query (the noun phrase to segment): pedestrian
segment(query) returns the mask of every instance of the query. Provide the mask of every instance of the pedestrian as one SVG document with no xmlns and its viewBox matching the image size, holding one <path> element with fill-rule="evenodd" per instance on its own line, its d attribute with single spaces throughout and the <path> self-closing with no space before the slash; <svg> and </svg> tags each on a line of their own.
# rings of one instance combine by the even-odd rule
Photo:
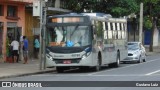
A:
<svg viewBox="0 0 160 90">
<path fill-rule="evenodd" d="M 27 36 L 23 36 L 23 51 L 24 63 L 22 64 L 27 64 L 28 62 L 28 41 L 26 37 Z"/>
<path fill-rule="evenodd" d="M 38 57 L 40 45 L 38 38 L 38 37 L 37 35 L 34 41 L 34 48 L 35 54 L 35 58 L 38 59 Z"/>
<path fill-rule="evenodd" d="M 18 58 L 18 53 L 19 47 L 19 43 L 15 38 L 11 43 L 12 50 L 13 58 L 14 61 L 12 62 L 17 62 Z"/>
<path fill-rule="evenodd" d="M 19 53 L 20 61 L 23 61 L 23 36 L 21 36 L 19 42 L 20 40 L 20 46 Z"/>
</svg>

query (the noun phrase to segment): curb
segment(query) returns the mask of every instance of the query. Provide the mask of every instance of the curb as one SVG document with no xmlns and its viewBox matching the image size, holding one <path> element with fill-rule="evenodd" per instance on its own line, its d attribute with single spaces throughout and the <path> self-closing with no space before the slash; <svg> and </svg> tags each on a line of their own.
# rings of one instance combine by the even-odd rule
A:
<svg viewBox="0 0 160 90">
<path fill-rule="evenodd" d="M 41 74 L 48 73 L 56 71 L 57 70 L 49 70 L 47 71 L 40 71 L 28 73 L 21 74 L 13 75 L 5 76 L 1 76 L 0 79 L 10 78 L 15 77 L 20 77 L 25 76 L 34 75 Z"/>
<path fill-rule="evenodd" d="M 146 56 L 150 56 L 156 54 L 160 54 L 160 52 L 148 52 L 147 51 Z"/>
</svg>

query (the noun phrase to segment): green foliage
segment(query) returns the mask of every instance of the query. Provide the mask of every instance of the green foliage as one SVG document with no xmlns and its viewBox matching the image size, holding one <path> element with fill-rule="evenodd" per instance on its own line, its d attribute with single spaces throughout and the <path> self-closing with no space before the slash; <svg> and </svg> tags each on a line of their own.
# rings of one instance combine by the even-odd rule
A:
<svg viewBox="0 0 160 90">
<path fill-rule="evenodd" d="M 137 2 L 134 1 L 136 0 L 116 0 L 118 1 L 114 2 L 111 8 L 111 12 L 114 13 L 112 14 L 118 17 L 119 16 L 126 16 L 132 13 L 137 13 L 139 9 L 139 6 Z"/>
<path fill-rule="evenodd" d="M 160 0 L 64 0 L 68 3 L 67 4 L 66 8 L 72 10 L 73 12 L 77 12 L 79 13 L 84 12 L 84 9 L 87 9 L 89 13 L 90 12 L 98 12 L 110 14 L 114 17 L 128 16 L 129 15 L 132 13 L 134 13 L 138 16 L 139 16 L 140 4 L 141 3 L 145 4 L 144 5 L 143 10 L 144 8 L 144 16 L 155 17 L 160 17 Z M 150 26 L 151 26 L 150 21 L 143 20 L 149 25 Z"/>
<path fill-rule="evenodd" d="M 144 17 L 144 22 L 143 20 L 144 24 L 144 27 L 149 30 L 151 29 L 153 25 L 151 20 L 150 17 L 146 16 L 148 17 Z"/>
<path fill-rule="evenodd" d="M 139 11 L 139 5 L 136 0 L 65 0 L 67 1 L 67 5 L 66 8 L 72 10 L 74 12 L 83 12 L 85 8 L 86 9 L 90 12 L 92 11 L 93 12 L 99 12 L 106 13 L 110 14 L 115 17 L 126 16 L 132 13 L 135 13 Z"/>
<path fill-rule="evenodd" d="M 81 0 L 66 0 L 67 4 L 66 3 L 66 8 L 73 11 L 74 12 L 82 12 L 82 5 Z"/>
</svg>

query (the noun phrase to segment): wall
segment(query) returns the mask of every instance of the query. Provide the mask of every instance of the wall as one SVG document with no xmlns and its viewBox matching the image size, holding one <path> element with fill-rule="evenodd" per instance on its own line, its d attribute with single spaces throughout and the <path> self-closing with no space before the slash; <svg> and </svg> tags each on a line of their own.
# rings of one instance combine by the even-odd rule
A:
<svg viewBox="0 0 160 90">
<path fill-rule="evenodd" d="M 25 31 L 25 35 L 27 36 L 29 43 L 29 53 L 30 51 L 29 56 L 30 58 L 33 57 L 34 48 L 33 44 L 34 45 L 33 43 L 34 41 L 34 37 L 33 28 L 38 28 L 40 23 L 38 22 L 40 22 L 38 18 L 40 17 L 33 17 L 32 14 L 32 10 L 26 10 L 25 13 L 26 13 L 25 18 L 25 26 L 26 24 Z"/>
<path fill-rule="evenodd" d="M 159 37 L 159 32 L 157 28 L 155 28 L 153 38 L 153 46 L 158 46 L 158 43 L 159 39 L 158 41 Z"/>
</svg>

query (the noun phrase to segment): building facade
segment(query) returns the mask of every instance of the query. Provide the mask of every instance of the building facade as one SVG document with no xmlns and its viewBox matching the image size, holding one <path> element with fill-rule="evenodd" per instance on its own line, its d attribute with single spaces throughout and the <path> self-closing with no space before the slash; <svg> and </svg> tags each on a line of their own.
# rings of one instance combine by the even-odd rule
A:
<svg viewBox="0 0 160 90">
<path fill-rule="evenodd" d="M 2 59 L 0 59 L 2 62 L 5 62 L 8 56 L 9 57 L 11 55 L 10 52 L 10 47 L 9 45 L 14 38 L 20 40 L 20 36 L 24 35 L 27 36 L 27 37 L 29 41 L 29 48 L 30 54 L 32 54 L 34 53 L 33 44 L 34 37 L 36 34 L 36 36 L 40 34 L 40 28 L 39 30 L 40 25 L 40 21 L 39 17 L 34 17 L 33 14 L 33 3 L 41 0 L 0 0 L 0 56 L 2 56 Z M 48 12 L 53 15 L 56 14 L 71 12 L 68 10 L 62 8 L 65 8 L 65 0 L 48 0 L 48 4 L 47 2 L 48 8 Z"/>
<path fill-rule="evenodd" d="M 7 56 L 11 55 L 9 53 L 10 46 L 9 45 L 14 38 L 19 40 L 20 36 L 25 34 L 24 30 L 25 28 L 25 8 L 26 4 L 29 4 L 33 2 L 33 0 L 0 0 L 0 55 L 4 58 L 1 60 L 5 61 Z"/>
</svg>

